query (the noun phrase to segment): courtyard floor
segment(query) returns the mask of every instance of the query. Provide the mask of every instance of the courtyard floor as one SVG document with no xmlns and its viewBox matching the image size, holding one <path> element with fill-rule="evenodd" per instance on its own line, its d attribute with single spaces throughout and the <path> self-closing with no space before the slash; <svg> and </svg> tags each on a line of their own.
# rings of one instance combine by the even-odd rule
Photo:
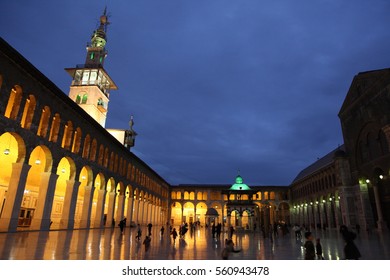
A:
<svg viewBox="0 0 390 280">
<path fill-rule="evenodd" d="M 143 235 L 141 241 L 135 240 L 136 229 L 127 227 L 122 235 L 118 227 L 114 228 L 64 231 L 65 230 L 39 232 L 35 231 L 28 231 L 12 233 L 0 233 L 0 259 L 5 260 L 141 260 L 145 259 L 152 260 L 221 260 L 221 251 L 224 246 L 224 241 L 227 236 L 224 232 L 219 239 L 213 239 L 211 235 L 211 229 L 200 228 L 192 232 L 188 231 L 184 239 L 177 238 L 175 243 L 166 230 L 163 236 L 160 235 L 159 227 L 155 226 L 152 230 L 151 246 L 147 251 L 142 243 L 147 231 L 147 227 L 143 227 Z M 233 235 L 233 241 L 240 252 L 231 254 L 230 259 L 245 260 L 299 260 L 304 258 L 303 240 L 296 240 L 294 234 L 280 235 L 273 238 L 273 242 L 268 238 L 264 238 L 260 232 L 239 232 Z M 355 242 L 361 253 L 363 260 L 390 260 L 390 232 L 380 233 L 374 232 L 369 234 L 365 232 L 359 234 Z M 313 231 L 314 236 L 321 239 L 325 260 L 334 260 L 343 259 L 343 242 L 339 233 L 335 229 L 325 231 Z"/>
</svg>

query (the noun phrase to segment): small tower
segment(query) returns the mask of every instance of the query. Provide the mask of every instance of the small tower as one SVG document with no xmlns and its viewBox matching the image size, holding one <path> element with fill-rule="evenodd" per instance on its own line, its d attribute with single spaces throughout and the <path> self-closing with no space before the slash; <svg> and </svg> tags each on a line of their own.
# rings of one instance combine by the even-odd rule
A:
<svg viewBox="0 0 390 280">
<path fill-rule="evenodd" d="M 100 25 L 93 33 L 90 41 L 87 45 L 87 52 L 85 64 L 78 65 L 74 68 L 68 68 L 64 69 L 72 76 L 72 82 L 69 93 L 69 97 L 73 100 L 101 125 L 104 128 L 108 109 L 109 96 L 110 90 L 115 90 L 118 88 L 103 67 L 104 61 L 107 55 L 105 47 L 107 39 L 106 34 L 108 23 L 108 17 L 105 9 L 103 14 L 100 18 Z"/>
<path fill-rule="evenodd" d="M 130 129 L 125 131 L 125 139 L 124 143 L 125 147 L 126 147 L 130 150 L 135 144 L 135 138 L 137 135 L 133 128 L 134 122 L 133 116 L 131 116 L 129 123 L 129 125 Z"/>
</svg>

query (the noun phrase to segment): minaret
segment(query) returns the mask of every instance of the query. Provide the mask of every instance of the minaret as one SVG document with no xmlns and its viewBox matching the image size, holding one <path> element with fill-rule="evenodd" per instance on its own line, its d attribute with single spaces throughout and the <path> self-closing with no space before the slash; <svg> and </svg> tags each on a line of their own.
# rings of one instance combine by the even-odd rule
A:
<svg viewBox="0 0 390 280">
<path fill-rule="evenodd" d="M 108 109 L 109 95 L 110 90 L 115 90 L 118 88 L 103 67 L 104 61 L 107 55 L 105 47 L 107 39 L 106 36 L 107 27 L 109 23 L 105 8 L 103 15 L 100 18 L 100 25 L 93 33 L 90 41 L 87 46 L 87 53 L 85 63 L 86 64 L 78 65 L 74 68 L 68 68 L 64 69 L 72 76 L 72 82 L 69 93 L 69 97 L 73 100 L 101 125 L 104 128 Z"/>
</svg>

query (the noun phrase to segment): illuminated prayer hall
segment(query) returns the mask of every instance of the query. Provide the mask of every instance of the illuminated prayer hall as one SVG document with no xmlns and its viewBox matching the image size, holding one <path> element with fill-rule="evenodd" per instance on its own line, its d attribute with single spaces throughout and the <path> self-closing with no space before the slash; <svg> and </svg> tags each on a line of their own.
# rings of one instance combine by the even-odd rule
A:
<svg viewBox="0 0 390 280">
<path fill-rule="evenodd" d="M 390 110 L 390 69 L 373 70 L 359 73 L 354 77 L 338 114 L 341 124 L 344 143 L 299 172 L 291 184 L 287 186 L 246 185 L 240 174 L 232 174 L 232 184 L 186 184 L 172 185 L 131 151 L 137 135 L 133 128 L 134 122 L 130 117 L 129 127 L 122 130 L 105 128 L 109 110 L 110 92 L 116 90 L 115 77 L 111 77 L 105 69 L 108 18 L 105 10 L 100 19 L 99 26 L 94 30 L 89 42 L 84 63 L 65 69 L 64 74 L 72 78 L 68 94 L 63 92 L 21 54 L 4 40 L 0 39 L 0 232 L 65 230 L 101 228 L 110 227 L 126 217 L 128 227 L 137 224 L 179 225 L 184 223 L 217 224 L 250 230 L 261 226 L 268 227 L 277 223 L 289 225 L 296 224 L 325 229 L 334 229 L 343 224 L 352 227 L 368 228 L 386 231 L 390 224 Z"/>
</svg>

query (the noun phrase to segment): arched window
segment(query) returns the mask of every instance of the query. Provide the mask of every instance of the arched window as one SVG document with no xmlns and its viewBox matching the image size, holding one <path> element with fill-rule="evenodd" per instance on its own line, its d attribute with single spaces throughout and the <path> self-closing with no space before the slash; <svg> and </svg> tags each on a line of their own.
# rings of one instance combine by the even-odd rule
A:
<svg viewBox="0 0 390 280">
<path fill-rule="evenodd" d="M 112 171 L 114 170 L 114 165 L 115 157 L 114 152 L 111 152 L 109 166 L 109 170 Z"/>
<path fill-rule="evenodd" d="M 80 104 L 81 102 L 81 96 L 79 93 L 76 97 L 76 102 L 75 100 L 76 104 Z"/>
<path fill-rule="evenodd" d="M 82 133 L 80 128 L 78 127 L 75 132 L 74 135 L 73 139 L 72 152 L 76 154 L 78 154 L 80 150 L 81 143 L 81 139 Z"/>
<path fill-rule="evenodd" d="M 85 138 L 84 143 L 82 157 L 84 158 L 88 158 L 90 150 L 90 145 L 91 139 L 90 141 L 90 136 L 88 133 Z"/>
<path fill-rule="evenodd" d="M 72 137 L 73 131 L 73 125 L 71 121 L 68 121 L 64 128 L 64 132 L 62 140 L 61 147 L 66 149 L 69 150 L 71 146 Z"/>
<path fill-rule="evenodd" d="M 104 151 L 104 146 L 101 144 L 99 148 L 98 163 L 99 165 L 103 165 Z"/>
<path fill-rule="evenodd" d="M 40 122 L 38 128 L 37 135 L 42 137 L 46 138 L 47 133 L 48 129 L 49 121 L 51 113 L 50 108 L 47 106 L 45 106 L 42 110 Z"/>
<path fill-rule="evenodd" d="M 91 161 L 95 161 L 96 160 L 97 148 L 97 140 L 95 139 L 93 139 L 91 147 L 90 155 L 90 159 Z"/>
<path fill-rule="evenodd" d="M 82 104 L 86 104 L 87 103 L 88 95 L 85 93 L 82 97 Z"/>
<path fill-rule="evenodd" d="M 11 119 L 16 120 L 20 107 L 20 105 L 22 97 L 22 89 L 20 86 L 16 85 L 12 88 L 10 95 L 6 109 L 5 113 L 5 117 L 7 117 Z"/>
<path fill-rule="evenodd" d="M 105 149 L 104 158 L 104 167 L 106 167 L 107 169 L 109 157 L 109 149 L 107 148 Z"/>
<path fill-rule="evenodd" d="M 52 120 L 52 123 L 50 132 L 49 141 L 56 143 L 58 139 L 58 135 L 60 127 L 60 120 L 61 122 L 60 115 L 57 113 L 56 113 Z"/>
<path fill-rule="evenodd" d="M 21 127 L 25 128 L 26 129 L 30 129 L 31 125 L 35 110 L 36 104 L 36 100 L 34 96 L 33 95 L 29 95 L 29 96 L 26 100 L 26 101 L 22 117 L 21 122 Z"/>
</svg>

